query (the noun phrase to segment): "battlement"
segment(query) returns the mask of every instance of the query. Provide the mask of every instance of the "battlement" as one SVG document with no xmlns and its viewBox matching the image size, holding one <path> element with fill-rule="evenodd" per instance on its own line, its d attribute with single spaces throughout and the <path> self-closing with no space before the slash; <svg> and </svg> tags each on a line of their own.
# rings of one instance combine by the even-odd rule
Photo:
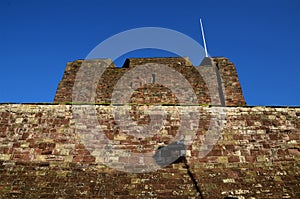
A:
<svg viewBox="0 0 300 199">
<path fill-rule="evenodd" d="M 171 66 L 193 66 L 191 62 L 188 57 L 166 57 L 168 58 L 163 57 L 161 58 L 127 58 L 124 63 L 122 67 L 125 68 L 132 68 L 138 65 L 140 65 L 150 63 L 154 63 L 165 64 Z"/>
</svg>

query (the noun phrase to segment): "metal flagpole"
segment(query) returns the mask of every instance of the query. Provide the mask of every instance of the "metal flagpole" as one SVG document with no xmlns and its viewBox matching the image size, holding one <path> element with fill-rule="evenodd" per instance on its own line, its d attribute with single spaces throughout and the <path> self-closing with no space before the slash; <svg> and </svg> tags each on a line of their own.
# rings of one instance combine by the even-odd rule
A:
<svg viewBox="0 0 300 199">
<path fill-rule="evenodd" d="M 204 47 L 205 52 L 205 56 L 208 57 L 208 55 L 206 43 L 204 32 L 203 26 L 201 18 L 200 19 L 200 24 L 202 35 Z"/>
</svg>

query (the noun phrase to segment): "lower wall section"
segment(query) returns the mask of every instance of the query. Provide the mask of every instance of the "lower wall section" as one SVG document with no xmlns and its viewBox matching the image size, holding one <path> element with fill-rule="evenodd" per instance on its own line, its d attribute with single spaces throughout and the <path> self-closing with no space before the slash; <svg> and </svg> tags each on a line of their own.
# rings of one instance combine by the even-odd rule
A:
<svg viewBox="0 0 300 199">
<path fill-rule="evenodd" d="M 1 198 L 157 198 L 198 198 L 196 189 L 194 189 L 193 183 L 182 164 L 165 168 L 157 172 L 149 173 L 136 174 L 119 172 L 108 168 L 98 168 L 94 165 L 85 165 L 72 163 L 67 166 L 63 164 L 51 165 L 44 163 L 15 163 L 1 162 L 0 171 L 1 176 L 0 187 L 0 194 Z"/>
<path fill-rule="evenodd" d="M 198 107 L 200 117 L 197 124 L 198 128 L 194 136 L 183 131 L 183 135 L 179 133 L 181 127 L 194 129 L 196 127 L 183 120 L 183 115 L 196 107 L 186 109 L 176 106 L 163 106 L 158 108 L 166 113 L 161 127 L 155 134 L 150 130 L 150 134 L 142 136 L 123 129 L 128 123 L 118 126 L 111 106 L 94 106 L 94 113 L 86 106 L 56 105 L 18 105 L 2 104 L 0 108 L 0 198 L 200 198 L 225 198 L 229 196 L 241 198 L 300 198 L 300 108 L 236 107 L 225 108 L 207 107 Z M 154 157 L 160 147 L 175 143 L 177 141 L 186 145 L 184 151 L 186 158 L 182 158 L 163 168 L 152 168 L 150 159 L 157 161 Z M 137 106 L 130 109 L 128 116 L 137 123 L 132 129 L 138 130 L 138 126 L 144 126 L 152 124 L 148 106 Z M 168 158 L 175 154 L 181 154 L 182 150 L 172 149 L 167 157 L 162 155 L 160 158 Z M 79 134 L 100 126 L 102 130 L 89 134 Z M 98 146 L 104 146 L 105 150 L 102 154 L 93 149 Z M 154 116 L 160 118 L 157 109 Z M 157 131 L 157 126 L 153 125 L 153 131 Z M 109 142 L 105 144 L 103 134 Z M 87 137 L 89 142 L 85 142 Z"/>
<path fill-rule="evenodd" d="M 195 165 L 192 170 L 203 193 L 202 194 L 204 199 L 224 198 L 231 196 L 238 198 L 272 198 L 276 199 L 283 198 L 300 198 L 300 164 L 299 160 L 294 162 L 280 162 L 272 164 L 247 163 L 241 164 L 217 164 Z"/>
<path fill-rule="evenodd" d="M 1 198 L 179 198 L 200 198 L 199 188 L 203 199 L 220 199 L 232 196 L 239 198 L 300 198 L 299 180 L 300 170 L 300 162 L 278 163 L 270 165 L 258 164 L 220 164 L 216 165 L 208 164 L 193 165 L 190 169 L 192 176 L 188 173 L 186 166 L 182 163 L 166 167 L 155 172 L 135 174 L 113 170 L 105 167 L 100 168 L 95 165 L 89 165 L 73 163 L 67 164 L 59 164 L 20 162 L 0 161 L 0 173 L 1 177 L 0 186 L 0 194 Z"/>
</svg>

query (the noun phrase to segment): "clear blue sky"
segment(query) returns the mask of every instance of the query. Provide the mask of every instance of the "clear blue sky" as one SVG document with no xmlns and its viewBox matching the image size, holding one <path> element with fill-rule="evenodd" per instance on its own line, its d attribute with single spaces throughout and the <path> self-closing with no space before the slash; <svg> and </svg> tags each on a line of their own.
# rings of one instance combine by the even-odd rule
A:
<svg viewBox="0 0 300 199">
<path fill-rule="evenodd" d="M 59 0 L 45 1 L 29 0 L 25 1 L 17 0 L 0 0 L 0 54 L 1 62 L 0 85 L 0 102 L 49 102 L 53 101 L 56 89 L 65 69 L 66 62 L 85 58 L 90 51 L 102 41 L 115 34 L 129 29 L 149 26 L 169 28 L 183 33 L 202 43 L 199 27 L 199 18 L 203 17 L 209 53 L 213 56 L 225 56 L 235 63 L 246 100 L 249 105 L 300 105 L 300 11 L 300 0 L 206 0 L 184 1 L 154 0 L 148 1 L 84 0 Z M 165 56 L 164 52 L 153 52 L 153 56 Z M 140 52 L 137 56 L 143 56 Z"/>
</svg>

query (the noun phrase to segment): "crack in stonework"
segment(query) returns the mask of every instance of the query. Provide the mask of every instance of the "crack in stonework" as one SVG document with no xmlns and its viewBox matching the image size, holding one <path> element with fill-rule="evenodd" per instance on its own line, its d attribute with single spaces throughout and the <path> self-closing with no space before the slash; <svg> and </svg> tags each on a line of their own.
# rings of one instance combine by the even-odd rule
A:
<svg viewBox="0 0 300 199">
<path fill-rule="evenodd" d="M 199 197 L 200 199 L 204 199 L 203 195 L 197 181 L 194 176 L 190 169 L 190 167 L 187 162 L 187 160 L 185 156 L 183 156 L 182 160 L 187 170 L 188 175 L 189 175 L 194 185 L 194 186 L 197 191 L 199 195 Z"/>
</svg>

